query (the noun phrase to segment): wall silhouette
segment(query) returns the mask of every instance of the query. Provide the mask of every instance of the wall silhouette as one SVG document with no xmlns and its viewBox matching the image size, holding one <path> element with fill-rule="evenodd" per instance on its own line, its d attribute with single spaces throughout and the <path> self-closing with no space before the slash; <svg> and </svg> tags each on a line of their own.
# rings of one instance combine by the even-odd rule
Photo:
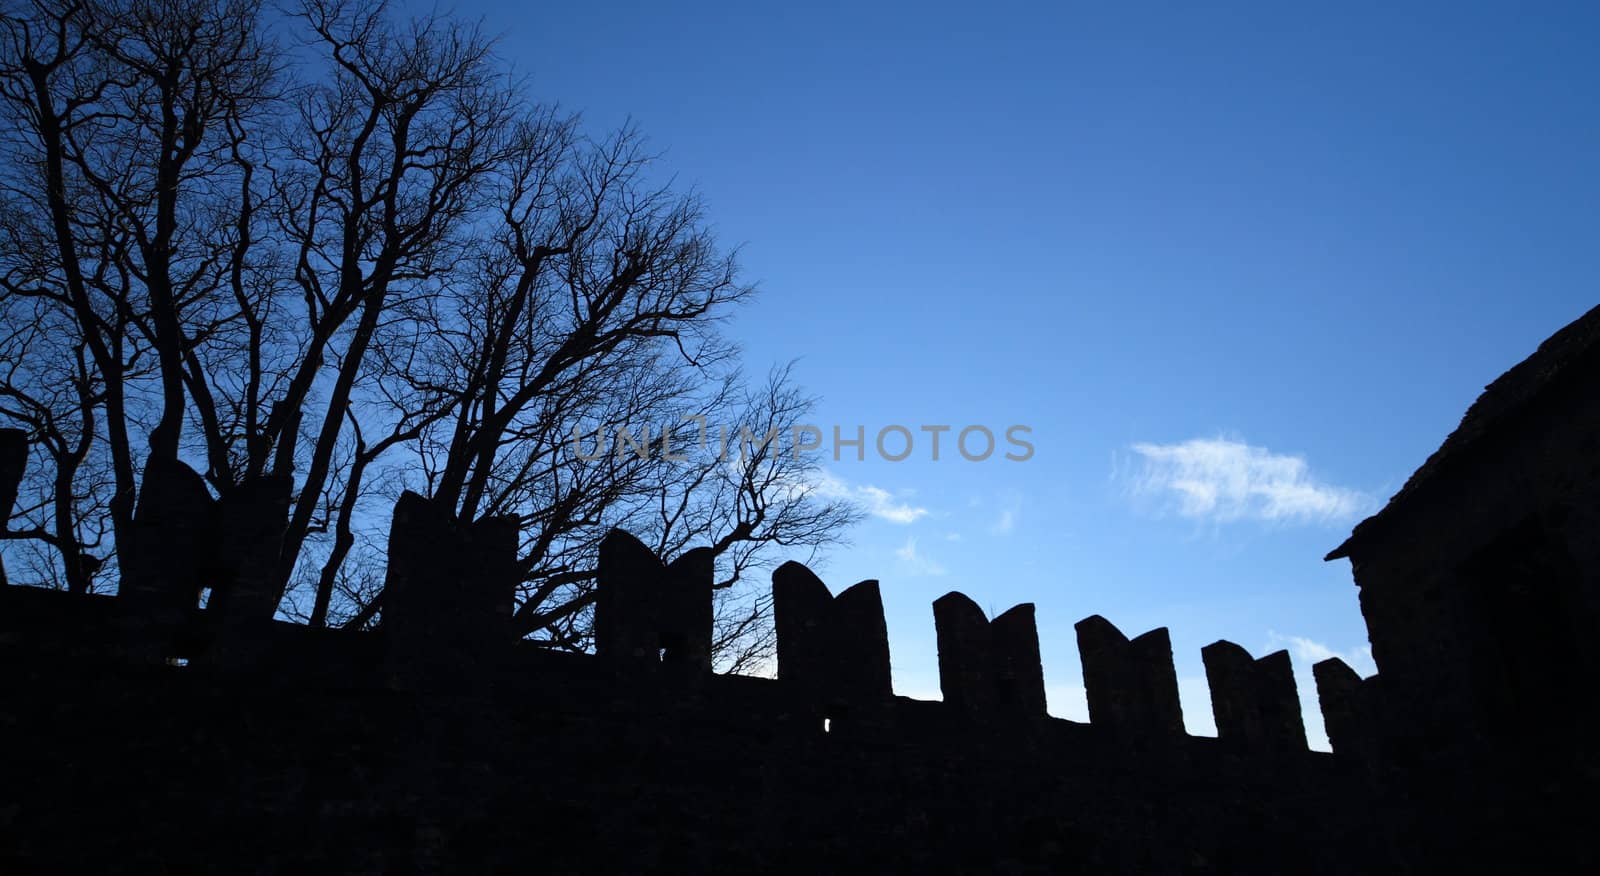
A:
<svg viewBox="0 0 1600 876">
<path fill-rule="evenodd" d="M 800 563 L 773 572 L 777 678 L 721 677 L 710 670 L 712 568 L 709 551 L 659 558 L 629 534 L 614 530 L 601 545 L 594 656 L 548 653 L 514 637 L 510 616 L 517 577 L 514 521 L 460 521 L 425 497 L 406 493 L 395 507 L 383 624 L 374 632 L 316 630 L 273 620 L 262 569 L 280 535 L 288 485 L 269 481 L 215 500 L 182 465 L 150 466 L 137 510 L 139 541 L 117 598 L 0 586 L 0 868 L 392 872 L 868 870 L 937 872 L 1320 873 L 1511 870 L 1590 871 L 1598 861 L 1588 814 L 1600 771 L 1594 736 L 1600 605 L 1600 308 L 1502 378 L 1392 504 L 1333 553 L 1352 558 L 1380 674 L 1364 679 L 1336 658 L 1312 667 L 1333 754 L 1309 752 L 1287 653 L 1256 656 L 1225 640 L 1202 649 L 1218 738 L 1186 735 L 1166 628 L 1129 636 L 1099 615 L 1076 624 L 1090 722 L 1048 717 L 1033 605 L 1021 604 L 991 619 L 961 592 L 933 602 L 943 702 L 896 697 L 881 599 L 874 580 L 835 591 Z M 0 432 L 0 498 L 10 506 L 25 454 L 19 434 Z"/>
<path fill-rule="evenodd" d="M 1259 731 L 1215 740 L 1184 735 L 1165 630 L 1128 640 L 1102 617 L 1079 624 L 1092 721 L 1086 724 L 1048 717 L 1032 604 L 988 618 L 967 595 L 952 592 L 933 603 L 944 702 L 897 698 L 890 683 L 890 648 L 876 581 L 833 592 L 809 568 L 790 562 L 773 573 L 778 662 L 776 679 L 718 676 L 709 669 L 711 565 L 705 550 L 664 562 L 626 532 L 613 531 L 602 545 L 594 656 L 547 653 L 513 637 L 510 621 L 517 544 L 509 522 L 460 523 L 419 495 L 404 494 L 395 508 L 385 615 L 377 632 L 314 630 L 236 609 L 253 579 L 198 535 L 218 515 L 186 471 L 171 471 L 174 483 L 151 485 L 140 515 L 179 522 L 149 542 L 176 555 L 149 561 L 179 572 L 161 586 L 104 598 L 17 587 L 0 589 L 0 658 L 6 667 L 3 751 L 52 753 L 12 767 L 18 795 L 0 845 L 17 865 L 63 860 L 116 870 L 133 862 L 241 863 L 261 854 L 273 867 L 452 872 L 537 861 L 582 869 L 863 868 L 985 869 L 1000 862 L 1025 870 L 1270 872 L 1289 855 L 1330 873 L 1355 847 L 1383 854 L 1355 800 L 1364 781 L 1331 757 Z M 1217 719 L 1262 727 L 1263 691 L 1286 693 L 1245 673 L 1227 680 Z M 79 797 L 86 783 L 120 789 Z"/>
</svg>

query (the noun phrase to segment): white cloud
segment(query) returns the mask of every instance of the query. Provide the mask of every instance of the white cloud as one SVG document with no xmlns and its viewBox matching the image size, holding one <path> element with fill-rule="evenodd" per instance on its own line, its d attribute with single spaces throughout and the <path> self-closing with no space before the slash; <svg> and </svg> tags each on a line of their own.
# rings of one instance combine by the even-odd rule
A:
<svg viewBox="0 0 1600 876">
<path fill-rule="evenodd" d="M 1002 535 L 1010 533 L 1015 525 L 1017 513 L 1014 509 L 1004 509 L 995 521 L 990 527 L 990 533 L 998 535 Z"/>
<path fill-rule="evenodd" d="M 895 554 L 909 570 L 912 575 L 943 576 L 946 572 L 945 568 L 918 550 L 915 537 L 908 537 L 904 545 L 896 549 Z"/>
<path fill-rule="evenodd" d="M 990 500 L 975 496 L 969 503 L 974 509 L 999 508 L 997 512 L 984 512 L 994 514 L 985 528 L 990 535 L 1002 536 L 1011 534 L 1020 520 L 1022 497 L 1017 490 L 1007 490 Z"/>
<path fill-rule="evenodd" d="M 908 524 L 913 522 L 929 513 L 926 508 L 896 501 L 889 492 L 874 486 L 864 485 L 856 488 L 857 498 L 865 503 L 870 514 L 893 523 Z"/>
<path fill-rule="evenodd" d="M 889 522 L 903 525 L 910 524 L 930 513 L 927 508 L 899 500 L 887 490 L 871 485 L 853 485 L 831 474 L 822 474 L 814 487 L 818 495 L 829 498 L 849 499 L 860 503 L 870 515 Z"/>
<path fill-rule="evenodd" d="M 1374 507 L 1373 499 L 1362 492 L 1325 484 L 1312 477 L 1304 457 L 1276 453 L 1238 441 L 1218 438 L 1196 439 L 1169 445 L 1138 443 L 1131 448 L 1143 459 L 1143 467 L 1132 484 L 1135 494 L 1157 496 L 1172 504 L 1180 516 L 1217 522 L 1251 519 L 1273 522 L 1339 522 L 1367 513 Z"/>
<path fill-rule="evenodd" d="M 1292 656 L 1305 662 L 1308 666 L 1335 657 L 1341 659 L 1361 676 L 1366 677 L 1377 672 L 1370 645 L 1364 645 L 1345 651 L 1337 651 L 1322 643 L 1305 637 L 1280 634 L 1269 630 L 1268 635 L 1271 648 L 1287 648 Z"/>
</svg>

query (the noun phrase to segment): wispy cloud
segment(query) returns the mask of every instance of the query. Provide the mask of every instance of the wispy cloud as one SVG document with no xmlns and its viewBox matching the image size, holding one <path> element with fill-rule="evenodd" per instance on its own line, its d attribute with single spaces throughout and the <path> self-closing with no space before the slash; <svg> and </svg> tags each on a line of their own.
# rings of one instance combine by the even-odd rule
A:
<svg viewBox="0 0 1600 876">
<path fill-rule="evenodd" d="M 918 550 L 916 539 L 909 536 L 903 546 L 896 549 L 895 554 L 912 575 L 941 576 L 946 573 L 945 568 Z"/>
<path fill-rule="evenodd" d="M 1159 497 L 1181 516 L 1221 523 L 1249 519 L 1273 522 L 1324 523 L 1345 521 L 1373 510 L 1373 498 L 1358 491 L 1326 484 L 1313 477 L 1304 457 L 1276 453 L 1232 439 L 1192 439 L 1178 444 L 1139 443 L 1131 447 L 1143 463 L 1132 484 L 1135 494 Z"/>
<path fill-rule="evenodd" d="M 990 525 L 990 533 L 998 535 L 1002 535 L 1010 533 L 1014 527 L 1016 522 L 1017 512 L 1013 509 L 1008 508 L 1002 511 L 995 521 Z"/>
<path fill-rule="evenodd" d="M 870 514 L 893 523 L 902 524 L 909 524 L 929 514 L 927 508 L 896 500 L 888 491 L 869 485 L 856 487 L 856 495 L 866 506 Z"/>
<path fill-rule="evenodd" d="M 1364 678 L 1377 672 L 1370 645 L 1363 645 L 1344 651 L 1338 651 L 1325 644 L 1305 637 L 1281 634 L 1270 630 L 1268 635 L 1271 648 L 1284 648 L 1290 651 L 1291 655 L 1309 665 L 1336 657 L 1342 660 Z"/>
<path fill-rule="evenodd" d="M 815 490 L 819 496 L 852 500 L 861 504 L 870 515 L 889 522 L 903 525 L 910 524 L 930 514 L 928 509 L 897 498 L 892 492 L 876 486 L 864 484 L 851 484 L 836 476 L 824 473 L 816 483 Z"/>
</svg>

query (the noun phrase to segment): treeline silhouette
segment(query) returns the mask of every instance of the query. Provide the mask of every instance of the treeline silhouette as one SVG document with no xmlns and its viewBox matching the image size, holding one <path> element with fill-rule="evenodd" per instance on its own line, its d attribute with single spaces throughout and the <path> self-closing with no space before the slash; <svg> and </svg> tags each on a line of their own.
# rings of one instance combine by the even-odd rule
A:
<svg viewBox="0 0 1600 876">
<path fill-rule="evenodd" d="M 399 494 L 415 489 L 464 525 L 491 518 L 513 521 L 518 545 L 517 632 L 563 650 L 591 648 L 596 554 L 605 531 L 624 523 L 663 555 L 710 544 L 717 571 L 715 652 L 722 668 L 747 669 L 771 655 L 770 594 L 743 585 L 782 548 L 803 553 L 836 542 L 858 513 L 846 500 L 814 490 L 814 460 L 759 448 L 724 460 L 698 440 L 709 421 L 762 436 L 797 424 L 812 405 L 783 368 L 750 382 L 717 324 L 755 293 L 710 231 L 700 201 L 653 175 L 644 138 L 632 126 L 594 136 L 572 115 L 532 97 L 476 25 L 438 12 L 409 19 L 372 0 L 306 0 L 283 15 L 255 0 L 7 0 L 0 35 L 0 425 L 21 428 L 32 446 L 5 541 L 9 580 L 85 593 L 114 591 L 164 556 L 138 521 L 151 469 L 192 467 L 213 499 L 245 510 L 223 520 L 269 520 L 264 594 L 282 615 L 317 626 L 368 626 L 382 616 L 386 527 Z M 673 454 L 606 453 L 591 461 L 571 453 L 574 434 L 646 430 Z"/>
</svg>

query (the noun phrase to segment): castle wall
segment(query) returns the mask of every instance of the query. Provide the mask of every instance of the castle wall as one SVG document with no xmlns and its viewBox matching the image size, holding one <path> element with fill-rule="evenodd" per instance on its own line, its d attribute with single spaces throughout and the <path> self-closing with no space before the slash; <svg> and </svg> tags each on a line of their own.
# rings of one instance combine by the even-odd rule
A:
<svg viewBox="0 0 1600 876">
<path fill-rule="evenodd" d="M 1186 735 L 1166 628 L 1130 637 L 1099 615 L 1076 624 L 1090 722 L 1049 718 L 1032 604 L 989 617 L 963 593 L 934 602 L 943 702 L 895 697 L 881 599 L 871 580 L 835 593 L 806 567 L 788 563 L 774 574 L 778 678 L 719 676 L 710 671 L 712 561 L 703 548 L 666 562 L 625 532 L 612 532 L 601 546 L 594 655 L 548 653 L 512 634 L 517 542 L 510 520 L 462 521 L 424 497 L 407 493 L 395 508 L 381 630 L 320 630 L 272 621 L 271 570 L 287 485 L 267 478 L 215 499 L 181 463 L 147 470 L 117 598 L 0 586 L 0 873 L 64 869 L 275 872 L 744 871 L 1307 873 L 1472 871 L 1486 867 L 1559 871 L 1600 863 L 1581 821 L 1600 772 L 1592 736 L 1596 707 L 1600 404 L 1573 398 L 1529 411 L 1526 430 L 1480 439 L 1454 472 L 1411 497 L 1413 511 L 1351 553 L 1381 674 L 1364 680 L 1336 659 L 1313 668 L 1334 755 L 1308 751 L 1286 653 L 1255 656 L 1224 640 L 1202 650 L 1219 738 Z"/>
<path fill-rule="evenodd" d="M 970 618 L 971 646 L 955 660 L 977 692 L 961 703 L 911 701 L 873 683 L 882 667 L 820 658 L 835 642 L 848 654 L 863 646 L 828 633 L 875 625 L 858 607 L 876 591 L 817 605 L 824 624 L 808 631 L 815 674 L 764 680 L 692 671 L 673 661 L 561 654 L 514 642 L 469 664 L 479 683 L 454 685 L 454 675 L 395 673 L 397 655 L 435 647 L 455 661 L 475 659 L 452 638 L 318 630 L 282 623 L 229 627 L 205 609 L 152 615 L 130 600 L 7 587 L 0 595 L 0 755 L 10 803 L 0 809 L 0 868 L 19 873 L 38 866 L 303 872 L 308 868 L 358 872 L 524 872 L 532 861 L 554 871 L 675 871 L 814 870 L 1229 873 L 1336 872 L 1387 855 L 1347 763 L 1335 755 L 1172 734 L 1155 737 L 1116 725 L 1050 719 L 1031 695 L 1006 699 L 999 692 L 1030 690 L 1039 676 L 1029 612 Z M 253 665 L 206 660 L 222 636 L 250 636 Z M 860 719 L 824 722 L 818 698 L 842 691 Z"/>
</svg>

